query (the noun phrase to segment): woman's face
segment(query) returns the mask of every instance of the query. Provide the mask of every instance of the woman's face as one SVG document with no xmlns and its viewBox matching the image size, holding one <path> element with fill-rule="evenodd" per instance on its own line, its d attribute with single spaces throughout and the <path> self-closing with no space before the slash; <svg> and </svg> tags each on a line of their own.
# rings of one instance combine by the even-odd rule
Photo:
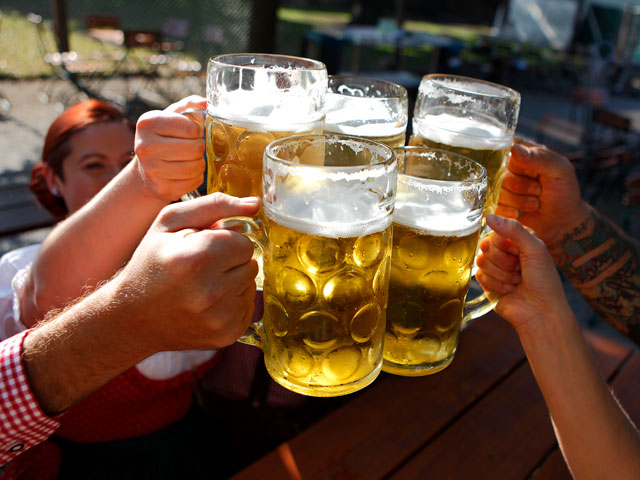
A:
<svg viewBox="0 0 640 480">
<path fill-rule="evenodd" d="M 69 139 L 71 152 L 62 162 L 63 181 L 56 175 L 51 175 L 51 181 L 58 191 L 58 195 L 62 196 L 71 214 L 80 208 L 104 187 L 112 178 L 118 174 L 133 157 L 134 137 L 133 131 L 124 124 L 116 122 L 106 122 L 92 125 L 72 135 Z"/>
</svg>

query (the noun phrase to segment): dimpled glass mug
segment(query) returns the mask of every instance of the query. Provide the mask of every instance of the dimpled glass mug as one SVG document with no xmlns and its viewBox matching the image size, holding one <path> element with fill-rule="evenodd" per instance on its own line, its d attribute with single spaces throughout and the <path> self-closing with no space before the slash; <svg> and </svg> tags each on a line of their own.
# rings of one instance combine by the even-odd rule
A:
<svg viewBox="0 0 640 480">
<path fill-rule="evenodd" d="M 206 82 L 207 112 L 197 109 L 189 109 L 183 113 L 202 123 L 204 115 L 207 164 L 206 184 L 208 194 L 217 191 L 240 197 L 261 196 L 262 174 L 262 160 L 265 147 L 274 140 L 292 135 L 322 132 L 327 84 L 327 72 L 324 63 L 307 58 L 270 54 L 240 53 L 220 55 L 212 58 L 208 62 Z M 200 195 L 195 191 L 183 196 L 185 200 Z"/>
<path fill-rule="evenodd" d="M 518 92 L 502 85 L 463 76 L 436 74 L 430 74 L 423 77 L 420 84 L 413 117 L 413 130 L 409 144 L 449 150 L 468 157 L 484 166 L 487 171 L 488 186 L 485 213 L 494 213 L 497 207 L 502 182 L 517 123 L 521 98 Z"/>
<path fill-rule="evenodd" d="M 240 231 L 252 239 L 262 252 L 264 281 L 264 315 L 262 321 L 251 324 L 252 333 L 239 340 L 262 348 L 267 370 L 276 382 L 291 390 L 306 395 L 326 397 L 352 393 L 370 384 L 379 374 L 381 367 L 391 252 L 392 216 L 395 199 L 397 172 L 395 154 L 387 145 L 357 137 L 337 135 L 303 135 L 278 140 L 270 144 L 265 151 L 263 163 L 263 221 L 240 217 L 226 219 L 218 226 Z"/>
<path fill-rule="evenodd" d="M 325 133 L 333 133 L 354 135 L 379 141 L 392 147 L 399 147 L 405 145 L 405 137 L 408 120 L 408 96 L 407 91 L 403 86 L 390 82 L 373 78 L 350 75 L 329 75 L 328 80 L 328 90 L 326 100 L 326 115 L 324 127 Z"/>
<path fill-rule="evenodd" d="M 393 220 L 393 244 L 383 370 L 389 373 L 408 376 L 419 376 L 437 372 L 448 366 L 454 357 L 462 324 L 489 311 L 497 303 L 487 299 L 485 295 L 470 300 L 467 296 L 481 228 L 487 187 L 486 171 L 483 166 L 463 156 L 442 150 L 418 147 L 394 148 L 398 161 L 398 188 Z"/>
</svg>

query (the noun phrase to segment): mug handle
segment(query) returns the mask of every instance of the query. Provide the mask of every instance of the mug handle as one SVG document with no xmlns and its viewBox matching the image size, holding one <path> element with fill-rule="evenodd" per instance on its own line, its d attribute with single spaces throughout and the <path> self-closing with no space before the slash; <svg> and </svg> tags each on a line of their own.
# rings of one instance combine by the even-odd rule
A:
<svg viewBox="0 0 640 480">
<path fill-rule="evenodd" d="M 500 295 L 494 292 L 483 291 L 482 293 L 472 300 L 464 302 L 462 325 L 483 315 L 494 309 L 500 297 Z M 480 240 L 486 237 L 490 231 L 485 230 L 481 235 Z M 474 275 L 477 268 L 472 268 L 472 275 Z"/>
<path fill-rule="evenodd" d="M 180 112 L 182 115 L 186 116 L 192 120 L 196 123 L 202 125 L 206 135 L 206 129 L 205 125 L 206 113 L 205 109 L 201 108 L 193 107 Z M 185 201 L 193 199 L 201 196 L 197 189 L 192 191 L 181 196 L 180 200 Z"/>
<path fill-rule="evenodd" d="M 242 217 L 230 217 L 219 221 L 210 227 L 212 229 L 223 229 L 233 231 L 241 234 L 248 238 L 252 243 L 254 248 L 254 257 L 258 261 L 259 271 L 256 277 L 256 288 L 258 292 L 262 292 L 264 283 L 263 262 L 263 255 L 267 239 L 264 230 L 264 225 L 262 221 L 254 219 L 250 217 Z M 263 348 L 265 335 L 262 317 L 261 319 L 250 324 L 248 330 L 237 340 L 238 342 Z"/>
</svg>

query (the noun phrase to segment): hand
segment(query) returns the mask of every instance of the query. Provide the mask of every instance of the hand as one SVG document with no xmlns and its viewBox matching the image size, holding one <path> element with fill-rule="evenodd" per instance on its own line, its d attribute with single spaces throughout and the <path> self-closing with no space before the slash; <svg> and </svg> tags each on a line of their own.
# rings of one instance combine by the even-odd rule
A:
<svg viewBox="0 0 640 480">
<path fill-rule="evenodd" d="M 202 125 L 179 113 L 193 107 L 204 108 L 206 100 L 198 96 L 191 96 L 169 106 L 165 110 L 147 112 L 140 117 L 136 126 L 135 148 L 137 168 L 146 188 L 151 194 L 168 202 L 176 200 L 186 193 L 195 190 L 202 182 L 205 167 L 203 157 L 205 145 L 203 138 L 204 131 Z"/>
<path fill-rule="evenodd" d="M 217 193 L 169 206 L 161 212 L 123 271 L 116 277 L 113 296 L 126 309 L 131 322 L 131 341 L 143 342 L 151 351 L 216 348 L 233 343 L 246 329 L 250 322 L 254 307 L 255 285 L 254 279 L 258 271 L 257 261 L 252 260 L 253 248 L 251 242 L 241 234 L 223 229 L 214 230 L 207 228 L 220 219 L 232 216 L 251 216 L 257 213 L 260 202 L 256 197 L 237 198 Z"/>
<path fill-rule="evenodd" d="M 509 218 L 516 218 L 524 225 L 531 228 L 548 245 L 555 243 L 581 223 L 589 216 L 589 212 L 581 197 L 578 181 L 573 167 L 568 159 L 544 146 L 516 141 L 513 146 L 502 186 L 496 214 Z"/>
<path fill-rule="evenodd" d="M 503 218 L 488 213 L 487 224 L 494 230 L 479 243 L 481 251 L 476 261 L 479 268 L 476 277 L 484 288 L 502 295 L 495 308 L 496 312 L 510 322 L 520 334 L 525 330 L 539 328 L 546 318 L 565 312 L 569 307 L 565 298 L 562 284 L 551 257 L 542 241 L 515 220 Z"/>
</svg>

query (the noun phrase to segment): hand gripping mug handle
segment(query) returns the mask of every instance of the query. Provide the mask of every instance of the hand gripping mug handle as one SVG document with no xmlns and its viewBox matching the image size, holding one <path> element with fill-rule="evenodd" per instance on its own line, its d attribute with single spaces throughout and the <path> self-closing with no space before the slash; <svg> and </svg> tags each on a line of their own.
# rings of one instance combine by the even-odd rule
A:
<svg viewBox="0 0 640 480">
<path fill-rule="evenodd" d="M 462 323 L 463 325 L 470 321 L 475 319 L 493 310 L 499 299 L 500 295 L 494 292 L 483 291 L 483 293 L 471 300 L 465 302 L 463 310 L 463 318 Z M 481 234 L 481 239 L 486 237 L 490 231 L 486 231 Z M 472 271 L 472 275 L 474 275 L 477 269 L 475 267 Z"/>
<path fill-rule="evenodd" d="M 206 113 L 205 109 L 195 107 L 179 112 L 183 115 L 188 117 L 196 123 L 202 125 L 205 132 L 205 138 L 206 136 L 206 129 L 205 125 Z M 201 196 L 197 190 L 194 190 L 181 196 L 180 200 L 185 201 L 193 199 Z"/>
<path fill-rule="evenodd" d="M 247 217 L 229 217 L 215 223 L 211 228 L 214 229 L 223 229 L 237 232 L 245 236 L 252 242 L 254 249 L 254 258 L 258 261 L 259 271 L 255 279 L 257 291 L 262 292 L 264 283 L 263 262 L 263 255 L 267 239 L 265 233 L 263 221 Z M 263 320 L 261 319 L 250 324 L 248 330 L 237 341 L 262 348 L 264 343 L 265 336 L 264 331 Z"/>
</svg>

